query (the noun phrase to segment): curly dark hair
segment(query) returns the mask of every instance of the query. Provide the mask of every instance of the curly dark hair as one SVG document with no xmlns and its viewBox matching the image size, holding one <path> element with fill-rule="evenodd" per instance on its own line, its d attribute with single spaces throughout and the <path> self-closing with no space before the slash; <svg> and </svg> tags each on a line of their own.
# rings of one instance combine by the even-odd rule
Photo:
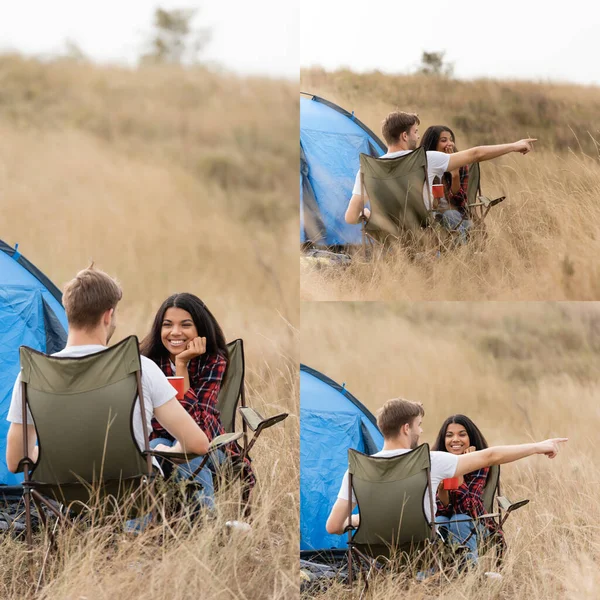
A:
<svg viewBox="0 0 600 600">
<path fill-rule="evenodd" d="M 453 143 L 455 144 L 455 135 L 452 129 L 444 125 L 435 125 L 427 128 L 422 137 L 420 146 L 425 148 L 426 151 L 436 151 L 441 132 L 448 131 L 451 135 Z"/>
<path fill-rule="evenodd" d="M 168 297 L 163 303 L 156 314 L 150 331 L 140 343 L 140 353 L 156 362 L 162 357 L 168 356 L 168 352 L 161 340 L 161 329 L 166 311 L 171 307 L 180 308 L 189 312 L 200 337 L 206 337 L 206 350 L 207 354 L 222 353 L 228 360 L 228 353 L 225 338 L 222 330 L 215 318 L 203 302 L 195 295 L 188 293 L 177 293 Z"/>
<path fill-rule="evenodd" d="M 472 420 L 466 416 L 461 414 L 456 414 L 447 418 L 442 425 L 431 450 L 447 452 L 445 440 L 447 429 L 450 424 L 458 424 L 463 426 L 466 430 L 469 437 L 470 445 L 474 446 L 476 450 L 480 450 L 488 448 L 488 444 L 482 433 Z"/>
</svg>

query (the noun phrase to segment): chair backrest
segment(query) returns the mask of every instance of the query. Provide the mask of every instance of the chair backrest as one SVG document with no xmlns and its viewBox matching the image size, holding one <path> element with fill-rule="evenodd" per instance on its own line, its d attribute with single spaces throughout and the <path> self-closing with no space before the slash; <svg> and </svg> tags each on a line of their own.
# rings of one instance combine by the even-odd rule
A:
<svg viewBox="0 0 600 600">
<path fill-rule="evenodd" d="M 360 524 L 352 538 L 352 544 L 371 555 L 389 556 L 391 549 L 405 551 L 423 544 L 427 540 L 432 538 L 433 532 L 424 512 L 424 500 L 432 503 L 430 480 L 430 460 L 429 445 L 423 444 L 412 451 L 393 457 L 378 457 L 366 455 L 352 449 L 348 451 L 350 476 L 360 515 Z M 425 498 L 427 487 L 429 491 Z"/>
<path fill-rule="evenodd" d="M 244 357 L 243 340 L 237 339 L 227 344 L 229 359 L 227 368 L 217 400 L 217 407 L 220 412 L 221 421 L 226 432 L 231 433 L 235 431 L 235 419 L 237 407 L 242 391 L 244 383 L 245 367 Z"/>
<path fill-rule="evenodd" d="M 424 148 L 420 148 L 397 158 L 375 158 L 365 154 L 360 154 L 360 162 L 365 188 L 371 204 L 371 218 L 365 229 L 369 234 L 381 240 L 390 236 L 398 237 L 407 232 L 414 232 L 427 224 L 430 215 L 423 201 L 424 186 L 428 191 L 427 156 Z"/>
<path fill-rule="evenodd" d="M 500 474 L 500 465 L 494 465 L 489 468 L 488 474 L 482 496 L 482 500 L 486 513 L 493 513 L 493 502 L 498 489 Z"/>
<path fill-rule="evenodd" d="M 471 217 L 474 218 L 480 215 L 481 210 L 476 207 L 468 208 L 469 206 L 478 202 L 478 198 L 481 194 L 481 177 L 480 164 L 476 162 L 468 166 L 467 202 L 467 207 Z"/>
<path fill-rule="evenodd" d="M 31 411 L 38 437 L 39 459 L 30 476 L 30 481 L 43 485 L 67 501 L 81 498 L 81 488 L 86 485 L 110 481 L 121 482 L 150 474 L 148 463 L 138 448 L 133 436 L 132 415 L 135 401 L 138 394 L 138 375 L 141 370 L 137 337 L 131 336 L 114 346 L 103 351 L 81 357 L 59 357 L 49 356 L 27 347 L 20 347 L 21 374 L 26 401 Z M 26 410 L 22 419 L 27 422 Z"/>
</svg>

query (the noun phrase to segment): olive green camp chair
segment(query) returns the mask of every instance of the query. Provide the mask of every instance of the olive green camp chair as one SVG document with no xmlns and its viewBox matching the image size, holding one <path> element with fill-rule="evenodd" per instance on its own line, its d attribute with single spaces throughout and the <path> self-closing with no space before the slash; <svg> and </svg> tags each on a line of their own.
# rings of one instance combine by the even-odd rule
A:
<svg viewBox="0 0 600 600">
<path fill-rule="evenodd" d="M 428 444 L 423 444 L 411 451 L 394 457 L 377 457 L 367 455 L 352 449 L 348 449 L 349 469 L 349 523 L 352 510 L 352 490 L 360 513 L 359 527 L 348 526 L 348 562 L 349 582 L 352 587 L 353 573 L 352 559 L 355 555 L 360 572 L 362 561 L 369 565 L 363 595 L 368 588 L 369 579 L 379 560 L 388 561 L 392 556 L 417 565 L 427 560 L 438 562 L 438 538 L 434 528 L 427 520 L 424 510 L 424 499 L 429 504 L 431 515 L 435 515 L 435 504 L 430 483 L 430 457 Z"/>
<path fill-rule="evenodd" d="M 229 360 L 224 379 L 217 400 L 217 407 L 220 412 L 221 421 L 226 432 L 235 434 L 236 426 L 236 412 L 242 416 L 242 432 L 239 436 L 243 438 L 242 446 L 238 446 L 240 453 L 239 460 L 233 465 L 235 475 L 234 480 L 238 476 L 244 479 L 243 459 L 250 458 L 249 454 L 257 439 L 263 431 L 284 420 L 288 417 L 288 413 L 281 413 L 271 417 L 264 418 L 254 409 L 246 405 L 245 384 L 244 386 L 245 366 L 243 339 L 237 339 L 227 344 Z M 249 429 L 253 436 L 249 440 Z M 248 490 L 244 492 L 247 501 Z"/>
<path fill-rule="evenodd" d="M 518 501 L 513 503 L 505 496 L 501 496 L 500 483 L 500 465 L 494 465 L 489 468 L 487 479 L 484 487 L 482 501 L 486 512 L 495 522 L 497 526 L 497 530 L 501 532 L 504 524 L 509 515 L 516 510 L 523 507 L 529 503 L 529 499 Z M 498 560 L 502 559 L 506 549 L 506 540 L 500 535 L 489 537 L 483 547 L 494 547 Z M 496 500 L 498 511 L 494 514 L 494 500 Z M 476 534 L 474 529 L 471 535 Z"/>
<path fill-rule="evenodd" d="M 369 578 L 376 569 L 379 561 L 388 561 L 392 555 L 402 562 L 435 564 L 442 573 L 444 564 L 449 557 L 451 565 L 456 559 L 442 543 L 432 523 L 428 522 L 424 510 L 424 499 L 429 503 L 431 514 L 435 516 L 436 506 L 430 484 L 430 452 L 428 444 L 423 444 L 411 451 L 394 457 L 381 457 L 369 456 L 352 449 L 348 450 L 349 464 L 349 485 L 348 522 L 351 521 L 353 491 L 359 508 L 360 520 L 358 528 L 348 526 L 348 566 L 350 586 L 353 578 L 352 557 L 354 552 L 360 572 L 361 561 L 369 565 L 363 595 L 368 588 Z M 512 504 L 502 497 L 498 497 L 498 503 L 505 512 L 504 516 L 492 511 L 495 494 L 499 489 L 499 467 L 491 467 L 484 491 L 484 505 L 487 512 L 476 520 L 497 519 L 501 527 L 510 512 L 527 504 L 528 500 Z M 473 528 L 472 536 L 477 529 Z"/>
<path fill-rule="evenodd" d="M 24 450 L 25 456 L 18 466 L 24 473 L 23 491 L 25 503 L 28 546 L 32 545 L 31 500 L 35 503 L 44 527 L 46 522 L 43 506 L 57 517 L 60 523 L 73 524 L 67 515 L 77 514 L 89 507 L 102 506 L 103 510 L 111 511 L 111 498 L 113 508 L 129 518 L 149 513 L 153 501 L 152 484 L 157 474 L 151 457 L 191 459 L 197 456 L 150 451 L 141 375 L 141 367 L 137 337 L 130 336 L 114 346 L 100 352 L 80 357 L 61 357 L 49 356 L 27 347 L 20 347 Z M 134 402 L 139 396 L 145 447 L 141 452 L 133 436 L 132 419 Z M 36 464 L 28 455 L 27 424 L 33 418 L 40 452 Z M 242 434 L 229 434 L 214 439 L 210 446 L 210 452 L 240 438 Z"/>
<path fill-rule="evenodd" d="M 469 166 L 468 173 L 469 178 L 467 188 L 467 208 L 469 217 L 475 227 L 481 227 L 490 209 L 494 206 L 505 200 L 505 195 L 495 199 L 490 199 L 482 195 L 481 188 L 481 176 L 480 163 L 474 163 Z"/>
<path fill-rule="evenodd" d="M 386 244 L 399 239 L 413 238 L 432 222 L 432 213 L 425 205 L 423 198 L 424 189 L 429 193 L 427 166 L 427 156 L 424 148 L 420 148 L 397 158 L 377 158 L 364 154 L 360 154 L 361 195 L 363 199 L 363 210 L 365 205 L 365 189 L 369 198 L 371 214 L 369 220 L 363 218 L 363 244 L 366 250 L 366 242 Z"/>
<path fill-rule="evenodd" d="M 425 149 L 421 147 L 416 150 L 397 158 L 377 158 L 364 154 L 360 155 L 361 194 L 363 198 L 363 210 L 365 205 L 365 189 L 370 200 L 371 212 L 370 219 L 362 218 L 363 245 L 366 254 L 367 242 L 387 244 L 394 240 L 404 240 L 411 243 L 420 238 L 424 230 L 429 229 L 435 232 L 437 245 L 441 248 L 446 245 L 440 227 L 430 227 L 436 223 L 432 209 L 433 205 L 427 174 L 427 157 Z M 467 189 L 467 213 L 464 218 L 471 219 L 474 229 L 483 229 L 483 223 L 490 209 L 504 200 L 504 196 L 492 200 L 481 194 L 481 172 L 479 163 L 474 163 L 469 166 L 469 177 Z M 423 201 L 423 189 L 427 193 L 429 210 Z M 456 227 L 454 231 L 447 232 L 451 235 L 458 232 Z"/>
</svg>

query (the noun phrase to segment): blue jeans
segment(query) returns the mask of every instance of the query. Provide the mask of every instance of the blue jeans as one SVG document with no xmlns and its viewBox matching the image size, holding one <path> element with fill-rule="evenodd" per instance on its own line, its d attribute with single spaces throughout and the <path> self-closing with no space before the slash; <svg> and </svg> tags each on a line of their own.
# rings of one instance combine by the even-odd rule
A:
<svg viewBox="0 0 600 600">
<path fill-rule="evenodd" d="M 198 507 L 202 507 L 212 510 L 214 507 L 214 492 L 213 473 L 219 465 L 223 463 L 226 459 L 226 454 L 220 449 L 211 454 L 205 465 L 195 477 L 194 481 L 202 487 L 194 495 L 194 499 Z M 203 455 L 188 462 L 176 466 L 176 470 L 175 475 L 177 479 L 189 479 L 194 472 L 200 465 L 204 458 Z M 145 516 L 131 519 L 126 522 L 125 530 L 129 532 L 133 532 L 137 533 L 145 529 L 151 519 L 150 514 Z M 174 441 L 163 438 L 158 438 L 148 442 L 151 449 L 155 448 L 159 443 L 170 447 L 174 445 Z"/>
<path fill-rule="evenodd" d="M 201 488 L 193 495 L 198 505 L 210 509 L 214 509 L 214 493 L 213 472 L 217 466 L 225 462 L 226 456 L 222 450 L 218 450 L 211 454 L 205 465 L 195 477 L 194 480 Z M 184 463 L 176 465 L 175 475 L 177 480 L 188 480 L 206 457 L 201 456 Z M 163 438 L 158 438 L 150 441 L 150 447 L 155 448 L 159 443 L 170 447 L 174 445 L 174 441 Z"/>
<path fill-rule="evenodd" d="M 451 209 L 446 211 L 441 214 L 441 221 L 444 227 L 450 231 L 457 231 L 459 243 L 462 245 L 466 244 L 468 231 L 472 226 L 471 220 L 463 219 L 463 215 L 457 210 Z"/>
<path fill-rule="evenodd" d="M 463 514 L 456 514 L 451 517 L 441 516 L 436 516 L 435 521 L 446 542 L 451 545 L 462 545 L 468 547 L 467 559 L 475 566 L 478 561 L 478 542 L 488 534 L 487 528 L 481 523 L 477 523 L 467 515 Z M 471 535 L 472 529 L 476 529 L 475 533 Z"/>
</svg>

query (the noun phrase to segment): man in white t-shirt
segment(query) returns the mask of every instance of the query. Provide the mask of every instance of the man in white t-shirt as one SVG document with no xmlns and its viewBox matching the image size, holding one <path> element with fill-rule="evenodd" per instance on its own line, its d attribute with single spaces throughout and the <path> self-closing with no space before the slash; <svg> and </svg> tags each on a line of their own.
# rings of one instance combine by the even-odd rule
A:
<svg viewBox="0 0 600 600">
<path fill-rule="evenodd" d="M 427 210 L 438 209 L 438 204 L 430 205 L 430 198 L 429 191 L 436 176 L 441 180 L 444 173 L 457 170 L 461 167 L 477 162 L 481 162 L 493 159 L 512 152 L 526 154 L 533 149 L 533 143 L 536 139 L 529 138 L 513 143 L 488 146 L 480 146 L 450 154 L 434 151 L 427 151 L 428 175 L 428 189 L 426 184 L 423 191 L 423 199 Z M 395 158 L 406 154 L 416 149 L 420 138 L 418 130 L 420 121 L 417 115 L 400 111 L 394 111 L 387 116 L 382 125 L 382 134 L 388 146 L 388 152 L 381 158 Z M 359 223 L 363 215 L 363 199 L 361 195 L 360 170 L 356 176 L 354 187 L 345 216 L 346 222 L 352 224 Z M 458 225 L 450 213 L 459 211 L 448 211 L 448 219 L 444 219 L 444 213 L 442 213 L 442 221 L 447 228 L 452 229 Z M 370 216 L 370 210 L 366 205 L 369 199 L 365 191 L 364 198 L 364 217 L 368 220 Z M 459 222 L 463 219 L 459 214 Z"/>
<path fill-rule="evenodd" d="M 122 296 L 121 288 L 115 280 L 93 266 L 80 272 L 64 287 L 63 300 L 69 325 L 67 345 L 64 349 L 53 356 L 70 357 L 84 356 L 105 350 L 115 329 L 117 305 Z M 151 360 L 142 356 L 142 373 L 141 378 L 145 404 L 146 420 L 149 425 L 153 416 L 178 441 L 173 447 L 157 446 L 157 450 L 167 452 L 186 452 L 205 455 L 208 451 L 208 438 L 176 398 L 175 391 L 158 366 Z M 9 470 L 15 473 L 23 456 L 23 425 L 21 383 L 19 374 L 14 387 L 7 420 L 11 423 L 7 437 L 6 462 Z M 38 456 L 37 437 L 31 414 L 27 412 L 28 454 L 35 462 Z M 133 426 L 134 436 L 141 451 L 144 447 L 144 440 L 140 407 L 138 397 L 133 414 Z"/>
<path fill-rule="evenodd" d="M 460 455 L 437 451 L 430 452 L 431 460 L 431 469 L 430 474 L 435 504 L 435 492 L 443 479 L 457 477 L 486 467 L 508 463 L 536 454 L 543 454 L 553 459 L 559 451 L 559 444 L 567 441 L 567 438 L 556 438 L 536 443 L 493 447 Z M 384 448 L 373 456 L 386 457 L 395 456 L 409 452 L 418 446 L 422 430 L 421 426 L 424 413 L 423 406 L 419 403 L 397 398 L 386 402 L 377 414 L 377 424 L 384 437 Z M 348 523 L 348 471 L 346 471 L 336 500 L 326 523 L 326 531 L 331 534 L 342 534 Z M 426 517 L 430 523 L 432 519 L 428 489 L 423 500 Z M 360 514 L 352 515 L 352 526 L 359 526 Z M 353 493 L 352 498 L 353 509 L 357 504 Z"/>
</svg>

